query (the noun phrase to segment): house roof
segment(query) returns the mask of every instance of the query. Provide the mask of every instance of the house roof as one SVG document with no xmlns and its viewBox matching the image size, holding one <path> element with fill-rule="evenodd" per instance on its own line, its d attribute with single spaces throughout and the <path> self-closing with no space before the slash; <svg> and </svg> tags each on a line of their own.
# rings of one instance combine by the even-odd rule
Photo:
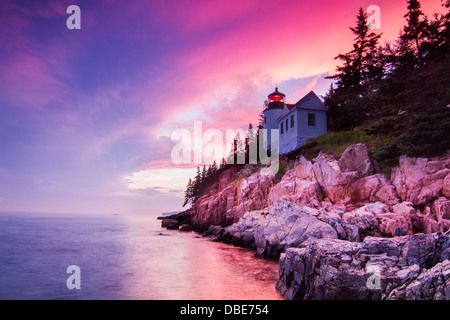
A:
<svg viewBox="0 0 450 320">
<path fill-rule="evenodd" d="M 306 109 L 321 110 L 327 111 L 327 107 L 326 106 L 322 101 L 315 93 L 314 91 L 310 91 L 310 92 L 298 101 L 295 105 L 298 108 Z"/>
<path fill-rule="evenodd" d="M 327 111 L 327 108 L 320 98 L 313 92 L 315 91 L 310 91 L 310 92 L 298 101 L 297 103 L 293 104 L 286 104 L 277 120 L 278 121 L 296 109 L 318 110 L 319 111 Z"/>
<path fill-rule="evenodd" d="M 295 106 L 295 104 L 286 104 L 286 107 L 290 110 L 292 110 Z"/>
</svg>

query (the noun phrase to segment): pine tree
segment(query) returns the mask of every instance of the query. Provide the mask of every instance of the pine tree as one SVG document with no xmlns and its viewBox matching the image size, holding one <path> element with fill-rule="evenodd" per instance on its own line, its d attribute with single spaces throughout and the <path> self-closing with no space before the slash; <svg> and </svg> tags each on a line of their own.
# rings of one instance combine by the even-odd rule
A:
<svg viewBox="0 0 450 320">
<path fill-rule="evenodd" d="M 356 27 L 350 27 L 350 29 L 356 36 L 354 39 L 353 50 L 345 54 L 340 54 L 334 59 L 339 59 L 343 61 L 343 65 L 337 67 L 337 74 L 326 78 L 337 80 L 336 84 L 339 87 L 351 87 L 356 88 L 360 87 L 369 81 L 380 76 L 382 73 L 382 68 L 378 69 L 374 69 L 378 64 L 378 42 L 382 34 L 377 34 L 371 31 L 368 25 L 368 17 L 366 12 L 360 7 L 357 19 L 357 23 Z"/>
<path fill-rule="evenodd" d="M 223 171 L 225 169 L 226 165 L 226 161 L 224 157 L 223 157 L 219 167 L 219 171 Z"/>
<path fill-rule="evenodd" d="M 407 12 L 404 16 L 408 24 L 403 27 L 403 32 L 400 37 L 401 47 L 402 51 L 406 51 L 406 53 L 412 53 L 419 63 L 423 58 L 424 54 L 423 49 L 423 45 L 426 40 L 428 21 L 421 9 L 421 4 L 419 0 L 408 0 Z"/>
<path fill-rule="evenodd" d="M 193 179 L 189 179 L 189 180 L 186 191 L 185 192 L 185 197 L 183 205 L 184 208 L 188 203 L 192 203 L 194 196 L 194 186 L 192 180 Z"/>
<path fill-rule="evenodd" d="M 335 129 L 346 129 L 354 127 L 363 120 L 374 115 L 376 111 L 361 101 L 374 90 L 370 87 L 373 81 L 382 79 L 384 75 L 384 60 L 382 55 L 382 51 L 378 46 L 378 42 L 381 36 L 371 31 L 368 24 L 368 17 L 366 12 L 360 7 L 357 17 L 356 27 L 350 27 L 350 29 L 355 35 L 353 46 L 353 50 L 344 54 L 339 54 L 335 59 L 343 60 L 343 65 L 337 67 L 336 74 L 325 78 L 335 80 L 336 87 L 332 86 L 325 97 L 325 102 L 329 109 L 329 118 L 331 122 L 335 124 Z"/>
<path fill-rule="evenodd" d="M 201 176 L 201 172 L 199 167 L 197 167 L 197 170 L 196 175 L 193 182 L 193 203 L 200 197 L 202 190 L 201 190 L 202 188 L 201 183 L 202 185 Z"/>
</svg>

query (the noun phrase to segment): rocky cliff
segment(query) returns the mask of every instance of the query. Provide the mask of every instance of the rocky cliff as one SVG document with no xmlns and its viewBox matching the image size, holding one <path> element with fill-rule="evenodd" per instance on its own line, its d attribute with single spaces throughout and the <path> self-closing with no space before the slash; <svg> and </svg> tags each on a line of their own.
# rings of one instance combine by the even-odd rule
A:
<svg viewBox="0 0 450 320">
<path fill-rule="evenodd" d="M 376 172 L 374 163 L 370 158 L 364 143 L 348 147 L 339 159 L 322 153 L 311 161 L 301 156 L 277 184 L 275 176 L 262 175 L 258 172 L 240 180 L 236 180 L 236 172 L 226 171 L 220 176 L 219 187 L 198 200 L 188 214 L 195 229 L 222 241 L 256 249 L 259 255 L 270 258 L 280 258 L 280 277 L 276 287 L 289 299 L 355 298 L 360 299 L 443 298 L 450 299 L 449 258 L 450 242 L 448 232 L 450 225 L 450 160 L 448 156 L 438 159 L 408 158 L 402 156 L 398 167 L 394 168 L 390 176 Z M 375 277 L 378 282 L 373 288 L 367 282 L 370 277 Z"/>
</svg>

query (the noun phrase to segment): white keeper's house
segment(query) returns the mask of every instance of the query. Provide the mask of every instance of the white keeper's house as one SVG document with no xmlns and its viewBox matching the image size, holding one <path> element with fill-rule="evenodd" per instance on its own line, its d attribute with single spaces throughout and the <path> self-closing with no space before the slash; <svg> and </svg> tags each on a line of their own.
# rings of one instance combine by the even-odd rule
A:
<svg viewBox="0 0 450 320">
<path fill-rule="evenodd" d="M 290 104 L 286 103 L 286 96 L 275 88 L 274 92 L 268 95 L 268 99 L 265 103 L 264 116 L 264 129 L 269 129 L 266 140 L 267 148 L 271 149 L 271 138 L 270 129 L 279 129 L 279 150 L 280 154 L 285 154 L 301 147 L 309 138 L 313 138 L 327 133 L 327 108 L 320 98 L 312 91 L 298 101 L 294 104 Z"/>
</svg>

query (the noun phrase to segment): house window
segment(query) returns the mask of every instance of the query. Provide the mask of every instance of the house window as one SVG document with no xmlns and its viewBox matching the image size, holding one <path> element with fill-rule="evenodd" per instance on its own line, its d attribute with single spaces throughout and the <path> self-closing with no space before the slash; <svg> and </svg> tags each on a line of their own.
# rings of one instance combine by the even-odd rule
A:
<svg viewBox="0 0 450 320">
<path fill-rule="evenodd" d="M 290 125 L 292 129 L 294 126 L 294 115 L 291 115 L 291 124 Z"/>
<path fill-rule="evenodd" d="M 286 119 L 286 132 L 288 129 L 288 119 Z"/>
<path fill-rule="evenodd" d="M 316 114 L 312 113 L 308 113 L 308 126 L 316 126 Z"/>
<path fill-rule="evenodd" d="M 267 122 L 267 118 L 265 116 L 264 118 L 264 124 L 268 123 Z"/>
<path fill-rule="evenodd" d="M 284 125 L 282 121 L 280 129 L 282 135 L 284 132 Z"/>
</svg>

